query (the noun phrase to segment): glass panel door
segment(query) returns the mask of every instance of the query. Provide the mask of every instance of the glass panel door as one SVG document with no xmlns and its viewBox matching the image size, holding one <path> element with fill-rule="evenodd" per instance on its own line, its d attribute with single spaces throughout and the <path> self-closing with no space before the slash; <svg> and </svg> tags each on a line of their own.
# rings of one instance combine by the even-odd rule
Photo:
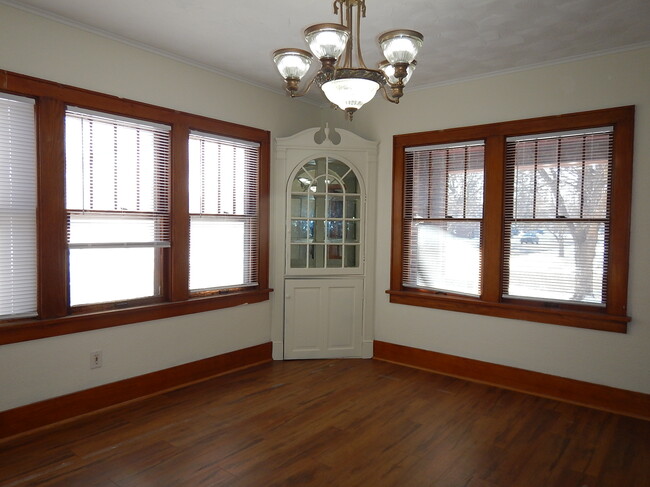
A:
<svg viewBox="0 0 650 487">
<path fill-rule="evenodd" d="M 306 162 L 296 173 L 290 185 L 289 222 L 289 269 L 330 269 L 359 269 L 361 261 L 362 198 L 360 181 L 352 168 L 345 163 L 330 157 L 319 157 Z"/>
</svg>

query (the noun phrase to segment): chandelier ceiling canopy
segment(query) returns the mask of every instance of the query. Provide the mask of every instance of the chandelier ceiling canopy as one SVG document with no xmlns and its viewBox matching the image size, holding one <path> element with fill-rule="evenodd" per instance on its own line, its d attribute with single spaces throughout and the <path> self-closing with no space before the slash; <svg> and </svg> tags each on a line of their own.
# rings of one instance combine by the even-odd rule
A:
<svg viewBox="0 0 650 487">
<path fill-rule="evenodd" d="M 360 46 L 360 23 L 366 12 L 365 0 L 334 0 L 334 13 L 340 16 L 340 23 L 322 23 L 308 27 L 304 32 L 305 40 L 311 52 L 295 48 L 280 49 L 274 52 L 273 59 L 285 82 L 285 88 L 291 97 L 304 96 L 315 82 L 321 88 L 328 100 L 346 112 L 348 119 L 352 119 L 353 113 L 375 97 L 376 91 L 381 91 L 385 99 L 394 103 L 398 103 L 403 94 L 403 88 L 410 78 L 416 65 L 415 58 L 424 41 L 421 33 L 411 30 L 392 30 L 381 35 L 378 40 L 382 51 L 386 59 L 380 63 L 377 69 L 370 69 L 364 63 Z M 301 91 L 299 88 L 300 81 L 308 72 L 315 55 L 322 66 Z"/>
</svg>

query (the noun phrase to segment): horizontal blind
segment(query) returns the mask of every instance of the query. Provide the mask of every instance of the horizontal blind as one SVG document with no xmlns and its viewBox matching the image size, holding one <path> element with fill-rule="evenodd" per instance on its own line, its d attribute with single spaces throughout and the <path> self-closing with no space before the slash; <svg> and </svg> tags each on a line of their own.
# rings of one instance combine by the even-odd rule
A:
<svg viewBox="0 0 650 487">
<path fill-rule="evenodd" d="M 483 208 L 484 166 L 484 141 L 472 141 L 461 143 L 409 148 L 405 150 L 405 167 L 403 273 L 402 282 L 405 287 L 427 288 L 442 291 L 476 296 L 480 294 L 481 251 L 480 246 Z"/>
<path fill-rule="evenodd" d="M 503 288 L 506 297 L 600 305 L 606 302 L 606 289 L 611 188 L 613 131 L 611 126 L 578 131 L 508 138 L 507 143 L 506 168 L 505 265 Z"/>
<path fill-rule="evenodd" d="M 201 132 L 192 131 L 189 138 L 189 200 L 190 222 L 190 290 L 195 291 L 257 285 L 258 259 L 258 241 L 259 221 L 258 217 L 259 173 L 259 144 Z"/>
<path fill-rule="evenodd" d="M 69 216 L 68 239 L 70 248 L 157 247 L 168 247 L 170 243 L 169 181 L 170 177 L 170 127 L 153 123 L 71 108 L 66 112 L 66 202 Z"/>
<path fill-rule="evenodd" d="M 13 318 L 37 315 L 37 278 L 36 199 L 37 190 L 36 171 L 36 153 L 34 101 L 31 99 L 0 94 L 0 318 Z"/>
</svg>

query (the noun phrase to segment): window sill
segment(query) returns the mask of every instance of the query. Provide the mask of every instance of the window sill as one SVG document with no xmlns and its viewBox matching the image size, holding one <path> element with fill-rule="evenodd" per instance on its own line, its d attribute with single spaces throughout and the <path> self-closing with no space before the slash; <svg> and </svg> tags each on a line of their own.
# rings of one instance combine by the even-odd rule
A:
<svg viewBox="0 0 650 487">
<path fill-rule="evenodd" d="M 208 297 L 190 299 L 186 301 L 170 302 L 92 313 L 76 314 L 54 319 L 38 319 L 14 321 L 0 325 L 0 345 L 70 334 L 129 324 L 137 323 L 190 314 L 261 302 L 269 299 L 269 294 L 273 289 L 255 289 Z"/>
<path fill-rule="evenodd" d="M 627 324 L 631 319 L 626 316 L 611 315 L 604 312 L 591 312 L 552 308 L 524 306 L 509 303 L 487 302 L 472 298 L 467 298 L 456 296 L 441 296 L 411 291 L 405 291 L 387 290 L 391 303 L 431 308 L 492 316 L 582 328 L 621 333 L 627 333 Z"/>
</svg>

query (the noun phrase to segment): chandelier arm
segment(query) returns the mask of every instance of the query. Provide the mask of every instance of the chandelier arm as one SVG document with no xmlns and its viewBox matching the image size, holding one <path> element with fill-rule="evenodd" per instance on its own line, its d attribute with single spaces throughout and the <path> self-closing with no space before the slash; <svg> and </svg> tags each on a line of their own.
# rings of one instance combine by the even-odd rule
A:
<svg viewBox="0 0 650 487">
<path fill-rule="evenodd" d="M 289 91 L 291 98 L 295 98 L 304 96 L 307 94 L 314 83 L 316 79 L 320 73 L 320 71 L 314 75 L 306 86 L 302 91 Z"/>
<path fill-rule="evenodd" d="M 381 92 L 385 100 L 395 104 L 399 104 L 399 98 L 394 98 L 390 96 L 388 92 L 388 87 L 391 85 L 387 83 L 381 85 Z"/>
</svg>

